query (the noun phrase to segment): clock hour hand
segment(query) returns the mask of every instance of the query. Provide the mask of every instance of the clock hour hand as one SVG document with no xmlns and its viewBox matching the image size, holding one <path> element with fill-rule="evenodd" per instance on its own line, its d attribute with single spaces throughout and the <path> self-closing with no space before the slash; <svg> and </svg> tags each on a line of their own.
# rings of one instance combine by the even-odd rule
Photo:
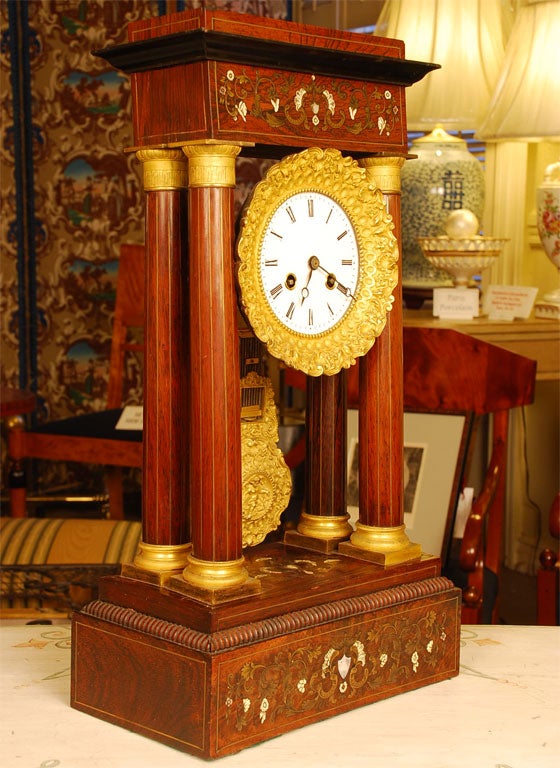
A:
<svg viewBox="0 0 560 768">
<path fill-rule="evenodd" d="M 335 278 L 336 288 L 340 291 L 345 295 L 350 298 L 354 298 L 350 288 L 346 287 Z"/>
</svg>

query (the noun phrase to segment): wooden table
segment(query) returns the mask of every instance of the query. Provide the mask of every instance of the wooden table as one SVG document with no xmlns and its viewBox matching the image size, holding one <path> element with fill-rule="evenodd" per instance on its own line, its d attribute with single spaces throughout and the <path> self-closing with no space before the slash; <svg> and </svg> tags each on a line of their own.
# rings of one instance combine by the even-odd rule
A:
<svg viewBox="0 0 560 768">
<path fill-rule="evenodd" d="M 465 768 L 470 765 L 485 768 L 557 768 L 560 745 L 559 715 L 560 665 L 560 629 L 556 627 L 463 626 L 461 634 L 461 671 L 458 677 L 406 693 L 286 734 L 215 762 L 225 768 L 246 768 L 263 764 L 270 768 L 346 768 L 370 768 L 374 764 L 386 768 Z M 2 746 L 2 766 L 13 768 L 188 768 L 208 763 L 69 708 L 70 668 L 70 629 L 68 623 L 55 626 L 0 626 L 0 742 Z"/>
<path fill-rule="evenodd" d="M 486 317 L 481 317 L 470 320 L 444 320 L 433 317 L 430 310 L 404 310 L 404 326 L 410 327 L 450 328 L 461 332 L 537 361 L 537 380 L 552 380 L 560 378 L 560 322 L 552 319 L 529 318 L 525 320 L 504 321 L 490 320 Z"/>
<path fill-rule="evenodd" d="M 540 529 L 547 540 L 548 512 L 551 502 L 558 490 L 558 458 L 560 450 L 557 412 L 560 399 L 560 324 L 558 320 L 531 317 L 525 320 L 501 321 L 481 317 L 465 321 L 441 320 L 432 316 L 431 310 L 404 310 L 404 328 L 451 328 L 529 358 L 537 362 L 534 404 L 523 411 L 514 412 L 510 421 L 510 431 L 507 486 L 506 491 L 506 514 L 509 519 L 504 544 L 505 562 L 522 572 L 532 572 L 536 555 L 543 545 L 537 541 L 533 504 L 540 508 Z M 531 504 L 525 497 L 527 481 Z M 551 547 L 554 543 L 551 538 L 546 545 Z"/>
</svg>

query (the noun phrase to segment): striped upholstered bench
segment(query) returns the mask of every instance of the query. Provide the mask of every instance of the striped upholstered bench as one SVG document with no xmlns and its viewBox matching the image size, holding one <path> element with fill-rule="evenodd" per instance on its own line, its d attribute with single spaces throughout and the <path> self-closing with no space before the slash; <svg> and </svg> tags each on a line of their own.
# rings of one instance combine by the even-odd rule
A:
<svg viewBox="0 0 560 768">
<path fill-rule="evenodd" d="M 0 616 L 26 616 L 31 613 L 59 612 L 66 615 L 95 597 L 99 578 L 104 575 L 118 572 L 121 563 L 133 561 L 141 539 L 141 523 L 136 521 L 81 519 L 51 519 L 2 517 L 0 521 Z"/>
</svg>

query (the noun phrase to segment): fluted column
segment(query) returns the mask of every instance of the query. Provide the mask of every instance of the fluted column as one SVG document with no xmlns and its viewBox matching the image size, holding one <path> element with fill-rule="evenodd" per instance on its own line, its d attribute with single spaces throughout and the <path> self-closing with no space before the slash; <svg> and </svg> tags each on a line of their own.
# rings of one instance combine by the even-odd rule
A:
<svg viewBox="0 0 560 768">
<path fill-rule="evenodd" d="M 189 376 L 190 406 L 189 434 L 191 467 L 190 480 L 191 536 L 192 548 L 183 576 L 190 588 L 212 591 L 237 587 L 249 580 L 242 553 L 242 510 L 239 342 L 237 330 L 234 273 L 234 209 L 235 159 L 241 147 L 233 145 L 197 144 L 182 147 L 188 159 L 189 176 L 188 211 L 190 323 L 190 347 L 192 363 Z"/>
<path fill-rule="evenodd" d="M 187 296 L 187 262 L 185 228 L 187 173 L 187 163 L 181 150 L 159 149 L 142 149 L 135 154 L 143 164 L 143 178 L 146 197 L 146 264 L 143 458 L 142 492 L 143 496 L 142 525 L 142 542 L 134 563 L 137 568 L 150 572 L 164 573 L 183 570 L 190 547 L 187 492 L 188 480 L 188 402 L 187 373 L 189 356 Z"/>
<path fill-rule="evenodd" d="M 394 293 L 395 300 L 384 330 L 369 353 L 360 359 L 359 394 L 359 521 L 350 539 L 350 547 L 344 543 L 339 547 L 361 551 L 375 562 L 387 566 L 419 559 L 421 555 L 421 545 L 412 544 L 405 533 L 403 499 L 403 448 L 404 438 L 403 383 L 402 264 L 399 260 L 399 281 Z M 383 193 L 388 211 L 393 219 L 401 254 L 400 185 L 400 170 L 404 162 L 404 157 L 369 157 L 360 161 L 371 180 Z"/>
</svg>

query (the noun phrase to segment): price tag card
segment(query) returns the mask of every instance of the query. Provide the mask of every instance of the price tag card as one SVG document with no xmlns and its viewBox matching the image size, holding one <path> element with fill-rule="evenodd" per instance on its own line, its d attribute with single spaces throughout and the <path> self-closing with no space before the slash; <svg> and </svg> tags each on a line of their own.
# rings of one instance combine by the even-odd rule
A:
<svg viewBox="0 0 560 768">
<path fill-rule="evenodd" d="M 471 319 L 478 316 L 479 312 L 479 291 L 475 288 L 435 288 L 433 292 L 433 316 L 445 319 Z"/>
<path fill-rule="evenodd" d="M 488 316 L 490 320 L 512 320 L 516 318 L 526 319 L 530 316 L 536 297 L 538 289 L 536 287 L 518 286 L 496 286 L 490 285 L 485 292 L 483 300 L 483 313 Z"/>
<path fill-rule="evenodd" d="M 115 427 L 116 429 L 123 430 L 143 430 L 143 406 L 131 406 L 125 406 L 121 415 Z"/>
</svg>

